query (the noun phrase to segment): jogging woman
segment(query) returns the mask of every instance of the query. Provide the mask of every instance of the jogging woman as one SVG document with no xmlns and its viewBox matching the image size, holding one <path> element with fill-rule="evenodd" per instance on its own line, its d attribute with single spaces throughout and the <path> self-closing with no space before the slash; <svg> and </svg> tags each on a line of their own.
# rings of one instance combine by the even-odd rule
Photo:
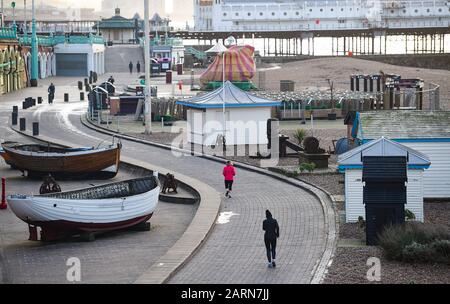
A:
<svg viewBox="0 0 450 304">
<path fill-rule="evenodd" d="M 234 179 L 234 177 L 236 174 L 235 168 L 232 166 L 231 161 L 227 161 L 226 165 L 223 169 L 223 174 L 225 181 L 225 186 L 226 192 L 225 196 L 229 198 L 231 198 L 232 187 Z"/>
</svg>

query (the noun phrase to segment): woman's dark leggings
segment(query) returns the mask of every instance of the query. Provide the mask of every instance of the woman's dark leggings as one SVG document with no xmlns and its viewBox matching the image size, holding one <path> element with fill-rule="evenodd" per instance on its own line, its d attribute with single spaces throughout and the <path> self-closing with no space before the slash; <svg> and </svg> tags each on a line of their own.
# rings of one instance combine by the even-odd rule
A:
<svg viewBox="0 0 450 304">
<path fill-rule="evenodd" d="M 267 256 L 269 264 L 271 262 L 273 261 L 271 260 L 276 258 L 276 245 L 277 241 L 275 237 L 275 239 L 271 239 L 265 238 L 264 240 L 266 248 Z"/>
</svg>

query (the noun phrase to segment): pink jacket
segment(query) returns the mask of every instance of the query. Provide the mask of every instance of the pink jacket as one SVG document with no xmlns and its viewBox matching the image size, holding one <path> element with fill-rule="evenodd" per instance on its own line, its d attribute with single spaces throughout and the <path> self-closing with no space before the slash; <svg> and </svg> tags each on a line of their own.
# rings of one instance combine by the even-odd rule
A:
<svg viewBox="0 0 450 304">
<path fill-rule="evenodd" d="M 233 181 L 235 174 L 236 176 L 235 168 L 231 165 L 227 166 L 225 166 L 223 170 L 223 174 L 225 178 L 226 181 Z"/>
</svg>

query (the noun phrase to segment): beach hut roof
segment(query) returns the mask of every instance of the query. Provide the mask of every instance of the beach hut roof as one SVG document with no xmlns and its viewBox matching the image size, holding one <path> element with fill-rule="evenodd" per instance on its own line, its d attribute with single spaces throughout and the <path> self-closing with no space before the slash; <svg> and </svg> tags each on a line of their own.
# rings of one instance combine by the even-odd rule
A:
<svg viewBox="0 0 450 304">
<path fill-rule="evenodd" d="M 224 98 L 223 90 L 225 90 L 225 108 L 250 107 L 264 107 L 281 106 L 281 102 L 258 97 L 240 89 L 234 85 L 228 80 L 225 85 L 211 92 L 185 100 L 177 101 L 177 104 L 184 105 L 188 107 L 201 109 L 210 108 L 223 108 L 223 96 Z"/>
<path fill-rule="evenodd" d="M 430 111 L 408 110 L 392 110 L 390 111 L 377 111 L 363 112 L 359 113 L 359 122 L 360 126 L 357 126 L 361 132 L 364 140 L 368 140 L 378 138 L 382 135 L 392 139 L 415 139 L 450 138 L 450 111 Z"/>
<path fill-rule="evenodd" d="M 422 168 L 428 168 L 431 164 L 430 160 L 426 155 L 406 146 L 383 137 L 370 141 L 339 156 L 338 161 L 340 171 L 347 169 L 358 168 L 362 168 L 362 158 L 365 156 L 406 156 L 408 159 L 408 167 L 417 169 Z"/>
</svg>

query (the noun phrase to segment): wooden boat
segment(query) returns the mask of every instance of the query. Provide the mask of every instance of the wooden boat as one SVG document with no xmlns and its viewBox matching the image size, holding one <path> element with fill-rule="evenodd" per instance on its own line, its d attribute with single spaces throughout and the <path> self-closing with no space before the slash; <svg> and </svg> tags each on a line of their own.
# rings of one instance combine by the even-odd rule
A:
<svg viewBox="0 0 450 304">
<path fill-rule="evenodd" d="M 32 233 L 32 230 L 41 227 L 41 240 L 48 241 L 59 239 L 72 235 L 114 230 L 132 227 L 147 222 L 153 214 L 158 203 L 160 188 L 160 183 L 156 175 L 79 190 L 35 196 L 27 195 L 12 195 L 7 197 L 9 205 L 17 217 L 30 225 L 30 240 L 37 240 L 37 232 Z"/>
<path fill-rule="evenodd" d="M 7 163 L 13 167 L 22 171 L 27 171 L 29 176 L 41 176 L 49 173 L 55 176 L 60 176 L 67 175 L 72 177 L 89 175 L 103 171 L 107 174 L 109 178 L 113 177 L 117 174 L 119 166 L 120 158 L 121 143 L 113 144 L 105 148 L 62 148 L 50 145 L 28 144 L 21 144 L 10 142 L 1 144 L 3 151 L 1 154 Z"/>
</svg>

